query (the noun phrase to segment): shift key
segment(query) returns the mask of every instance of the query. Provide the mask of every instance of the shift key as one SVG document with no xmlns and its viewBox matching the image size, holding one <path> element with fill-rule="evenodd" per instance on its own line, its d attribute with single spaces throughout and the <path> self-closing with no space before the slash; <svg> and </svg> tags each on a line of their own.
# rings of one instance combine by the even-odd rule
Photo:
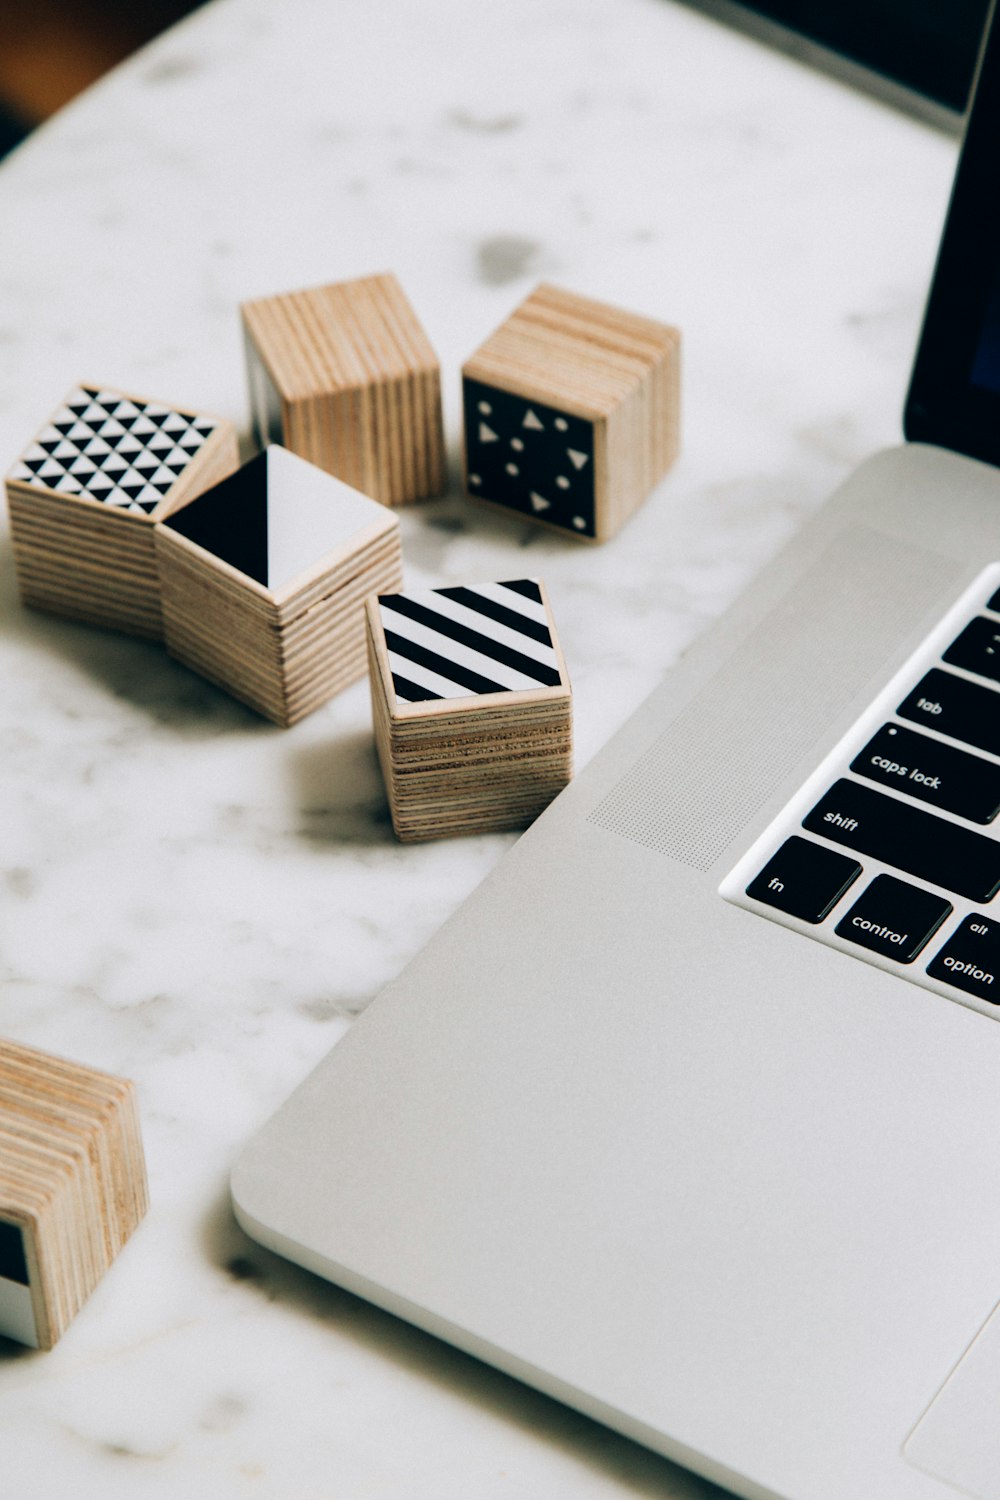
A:
<svg viewBox="0 0 1000 1500">
<path fill-rule="evenodd" d="M 989 902 L 1000 888 L 1000 841 L 947 821 L 844 778 L 836 783 L 804 819 L 802 827 L 831 841 L 977 902 Z"/>
</svg>

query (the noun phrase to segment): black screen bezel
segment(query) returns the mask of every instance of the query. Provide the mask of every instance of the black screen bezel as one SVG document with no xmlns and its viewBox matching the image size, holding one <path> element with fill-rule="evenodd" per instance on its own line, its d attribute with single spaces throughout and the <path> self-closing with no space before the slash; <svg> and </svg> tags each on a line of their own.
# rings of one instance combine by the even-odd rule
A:
<svg viewBox="0 0 1000 1500">
<path fill-rule="evenodd" d="M 972 370 L 981 337 L 986 308 L 1000 268 L 1000 27 L 994 2 L 985 35 L 971 108 L 927 305 L 904 414 L 904 431 L 909 440 L 930 442 L 1000 465 L 1000 393 L 972 384 Z"/>
<path fill-rule="evenodd" d="M 847 58 L 893 82 L 918 93 L 960 115 L 967 109 L 990 0 L 737 0 L 741 8 L 764 18 L 765 22 L 797 33 L 811 43 Z"/>
</svg>

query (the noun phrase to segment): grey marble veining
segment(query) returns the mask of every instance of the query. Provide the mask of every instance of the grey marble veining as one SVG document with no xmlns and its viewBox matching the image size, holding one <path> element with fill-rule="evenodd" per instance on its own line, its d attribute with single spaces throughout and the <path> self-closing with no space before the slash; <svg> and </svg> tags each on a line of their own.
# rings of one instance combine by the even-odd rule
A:
<svg viewBox="0 0 1000 1500">
<path fill-rule="evenodd" d="M 451 0 L 350 7 L 313 0 L 216 0 L 65 111 L 0 168 L 0 451 L 12 459 L 66 388 L 90 379 L 248 422 L 236 304 L 245 297 L 387 268 L 396 270 L 443 360 L 449 441 L 457 456 L 460 364 L 542 275 L 684 328 L 684 453 L 676 470 L 615 541 L 595 550 L 449 497 L 402 514 L 408 584 L 418 587 L 540 573 L 548 583 L 575 691 L 578 759 L 586 759 L 857 459 L 898 437 L 903 390 L 954 162 L 955 143 L 666 0 L 511 0 L 493 9 Z M 707 1485 L 257 1249 L 228 1215 L 225 1179 L 237 1149 L 495 862 L 511 841 L 500 836 L 401 849 L 392 838 L 372 746 L 366 686 L 361 683 L 291 732 L 277 731 L 150 647 L 20 610 L 6 532 L 0 538 L 0 1030 L 138 1079 L 154 1197 L 149 1219 L 58 1349 L 45 1357 L 0 1348 L 0 1434 L 5 1492 L 18 1497 L 241 1497 L 573 1500 L 707 1495 Z"/>
</svg>

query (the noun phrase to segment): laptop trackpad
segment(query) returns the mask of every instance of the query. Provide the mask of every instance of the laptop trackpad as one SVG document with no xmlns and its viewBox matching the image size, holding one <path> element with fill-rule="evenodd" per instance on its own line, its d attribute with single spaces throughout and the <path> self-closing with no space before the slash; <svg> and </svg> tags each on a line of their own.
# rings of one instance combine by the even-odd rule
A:
<svg viewBox="0 0 1000 1500">
<path fill-rule="evenodd" d="M 904 1446 L 904 1455 L 914 1466 L 967 1492 L 978 1500 L 1000 1500 L 1000 1423 L 997 1419 L 997 1394 L 1000 1389 L 1000 1310 L 998 1306 L 970 1346 Z"/>
</svg>

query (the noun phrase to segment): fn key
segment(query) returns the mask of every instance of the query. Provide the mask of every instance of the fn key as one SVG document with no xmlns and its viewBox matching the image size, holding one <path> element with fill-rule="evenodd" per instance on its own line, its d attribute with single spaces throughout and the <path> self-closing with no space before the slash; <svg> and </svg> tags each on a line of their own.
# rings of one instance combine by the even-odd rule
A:
<svg viewBox="0 0 1000 1500">
<path fill-rule="evenodd" d="M 745 891 L 749 897 L 810 923 L 817 924 L 823 920 L 861 873 L 863 867 L 854 860 L 794 835 L 786 841 Z"/>
</svg>

